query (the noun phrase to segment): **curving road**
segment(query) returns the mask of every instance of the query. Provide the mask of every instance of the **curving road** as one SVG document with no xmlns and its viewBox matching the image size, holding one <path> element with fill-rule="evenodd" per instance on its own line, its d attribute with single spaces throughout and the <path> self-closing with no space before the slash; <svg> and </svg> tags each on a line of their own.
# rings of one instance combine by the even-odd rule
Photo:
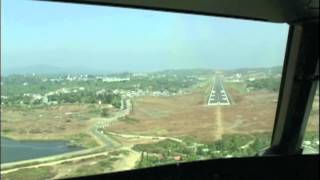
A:
<svg viewBox="0 0 320 180">
<path fill-rule="evenodd" d="M 33 168 L 60 164 L 66 162 L 91 158 L 101 155 L 106 155 L 113 150 L 118 149 L 124 148 L 121 144 L 109 137 L 108 135 L 119 136 L 125 138 L 153 139 L 157 141 L 160 140 L 168 139 L 182 143 L 183 141 L 177 138 L 157 136 L 148 136 L 140 135 L 124 134 L 112 133 L 114 132 L 103 133 L 102 129 L 108 126 L 112 123 L 127 115 L 131 112 L 132 105 L 130 100 L 128 98 L 125 102 L 127 106 L 122 106 L 121 111 L 118 112 L 113 116 L 109 118 L 99 118 L 95 124 L 90 128 L 90 132 L 99 143 L 100 147 L 93 148 L 79 151 L 75 152 L 40 158 L 12 163 L 1 164 L 1 174 L 5 174 L 11 172 L 16 171 L 23 168 Z M 130 147 L 128 150 L 132 151 L 132 158 L 121 161 L 117 166 L 123 166 L 123 164 L 126 164 L 125 169 L 131 168 L 134 166 L 134 162 L 140 157 L 140 153 L 135 153 Z M 125 110 L 123 107 L 127 107 Z M 31 163 L 37 163 L 35 164 L 29 164 Z M 21 167 L 16 167 L 19 165 Z M 135 159 L 134 161 L 131 159 Z"/>
<path fill-rule="evenodd" d="M 116 121 L 120 118 L 125 116 L 129 114 L 132 107 L 131 102 L 128 98 L 125 102 L 126 104 L 126 110 L 123 105 L 121 107 L 122 110 L 118 112 L 113 116 L 109 118 L 101 118 L 90 128 L 90 132 L 93 136 L 99 143 L 101 147 L 97 147 L 89 149 L 82 150 L 74 152 L 61 154 L 57 155 L 34 159 L 8 163 L 1 164 L 1 174 L 5 174 L 14 170 L 18 170 L 22 168 L 42 166 L 42 164 L 57 164 L 71 160 L 75 158 L 80 159 L 85 159 L 89 157 L 93 157 L 102 153 L 101 151 L 105 151 L 103 153 L 119 148 L 121 145 L 116 141 L 112 139 L 106 134 L 99 130 L 105 127 Z M 38 163 L 35 165 L 29 165 L 27 164 Z M 17 166 L 22 166 L 18 168 L 13 168 Z M 24 164 L 27 166 L 23 166 Z"/>
</svg>

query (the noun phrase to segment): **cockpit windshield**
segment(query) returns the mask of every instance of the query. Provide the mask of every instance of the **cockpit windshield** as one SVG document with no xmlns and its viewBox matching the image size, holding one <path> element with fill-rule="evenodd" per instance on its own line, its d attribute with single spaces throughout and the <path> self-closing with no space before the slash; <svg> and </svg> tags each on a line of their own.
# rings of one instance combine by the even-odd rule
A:
<svg viewBox="0 0 320 180">
<path fill-rule="evenodd" d="M 270 145 L 274 122 L 289 27 L 285 24 L 252 21 L 235 19 L 121 8 L 15 0 L 2 0 L 1 31 L 1 179 L 35 179 L 54 179 L 104 173 L 190 161 L 218 158 L 253 156 Z"/>
</svg>

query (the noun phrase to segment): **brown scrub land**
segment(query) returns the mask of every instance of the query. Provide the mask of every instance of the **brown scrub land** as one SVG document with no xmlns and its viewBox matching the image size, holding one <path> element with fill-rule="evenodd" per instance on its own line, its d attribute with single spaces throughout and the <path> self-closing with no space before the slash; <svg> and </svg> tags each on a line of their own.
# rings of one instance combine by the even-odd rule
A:
<svg viewBox="0 0 320 180">
<path fill-rule="evenodd" d="M 265 91 L 245 92 L 233 85 L 225 85 L 225 88 L 232 100 L 232 105 L 226 106 L 207 106 L 207 100 L 211 87 L 211 83 L 203 87 L 198 89 L 189 94 L 170 97 L 140 97 L 133 100 L 133 112 L 126 118 L 120 121 L 114 123 L 108 127 L 107 131 L 126 134 L 152 135 L 178 137 L 185 137 L 183 136 L 193 137 L 203 142 L 208 142 L 220 139 L 223 134 L 264 132 L 272 132 L 276 108 L 277 93 Z"/>
<path fill-rule="evenodd" d="M 5 107 L 1 108 L 1 135 L 7 137 L 20 140 L 71 140 L 76 143 L 78 143 L 86 147 L 93 147 L 97 145 L 97 143 L 90 133 L 89 128 L 96 123 L 96 119 L 100 118 L 101 110 L 104 106 L 84 104 L 61 104 L 63 105 L 36 107 Z M 110 109 L 110 114 L 113 112 Z"/>
</svg>

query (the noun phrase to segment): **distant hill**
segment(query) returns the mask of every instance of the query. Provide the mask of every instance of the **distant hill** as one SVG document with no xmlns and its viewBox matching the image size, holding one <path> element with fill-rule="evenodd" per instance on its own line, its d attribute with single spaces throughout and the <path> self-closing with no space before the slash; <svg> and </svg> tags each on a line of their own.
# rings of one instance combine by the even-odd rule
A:
<svg viewBox="0 0 320 180">
<path fill-rule="evenodd" d="M 18 74 L 34 74 L 32 73 L 39 74 L 108 74 L 111 72 L 101 70 L 97 70 L 84 67 L 79 67 L 67 68 L 54 66 L 46 65 L 33 65 L 35 66 L 22 67 L 12 68 L 2 69 L 2 75 L 7 76 L 7 75 Z"/>
<path fill-rule="evenodd" d="M 6 75 L 18 74 L 23 75 L 36 73 L 35 74 L 51 75 L 64 74 L 87 74 L 96 75 L 111 74 L 115 74 L 119 75 L 120 74 L 125 75 L 129 73 L 134 73 L 132 72 L 121 72 L 113 70 L 114 71 L 108 70 L 101 70 L 93 69 L 85 67 L 77 66 L 70 68 L 69 66 L 68 68 L 55 66 L 45 65 L 34 65 L 34 66 L 11 68 L 2 69 L 1 75 L 8 76 Z M 190 75 L 211 74 L 216 71 L 213 69 L 204 69 L 199 68 L 195 69 L 170 69 L 152 72 L 155 73 L 175 74 L 182 75 Z M 225 70 L 224 73 L 226 74 L 241 73 L 245 74 L 252 71 L 259 72 L 268 72 L 272 74 L 277 74 L 282 72 L 282 66 L 273 66 L 275 67 L 261 68 L 242 68 Z"/>
</svg>

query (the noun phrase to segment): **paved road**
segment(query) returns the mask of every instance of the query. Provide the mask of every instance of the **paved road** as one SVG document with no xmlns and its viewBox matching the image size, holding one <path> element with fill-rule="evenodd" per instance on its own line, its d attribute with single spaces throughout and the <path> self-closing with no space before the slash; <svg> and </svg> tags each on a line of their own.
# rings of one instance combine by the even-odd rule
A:
<svg viewBox="0 0 320 180">
<path fill-rule="evenodd" d="M 155 136 L 141 135 L 125 134 L 116 133 L 112 132 L 108 132 L 108 134 L 121 137 L 124 138 L 128 138 L 128 139 L 132 138 L 139 139 L 148 139 L 159 140 L 163 140 L 167 139 L 181 143 L 183 142 L 182 140 L 177 138 L 171 137 L 159 136 Z"/>
<path fill-rule="evenodd" d="M 112 123 L 123 117 L 124 117 L 130 113 L 132 107 L 131 103 L 129 99 L 128 99 L 126 100 L 125 101 L 126 105 L 126 109 L 124 109 L 124 99 L 121 104 L 121 107 L 122 111 L 120 111 L 113 115 L 112 117 L 108 118 L 103 118 L 91 128 L 91 131 L 100 141 L 101 142 L 110 149 L 112 149 L 119 148 L 121 145 L 119 143 L 112 139 L 107 135 L 103 133 L 103 129 L 104 129 Z"/>
<path fill-rule="evenodd" d="M 77 152 L 64 154 L 42 158 L 35 159 L 29 160 L 22 162 L 17 162 L 10 164 L 1 164 L 1 168 L 8 168 L 1 171 L 1 175 L 11 172 L 16 171 L 23 168 L 32 168 L 46 166 L 54 165 L 72 161 L 92 158 L 101 155 L 107 155 L 111 151 L 115 149 L 121 149 L 121 144 L 120 144 L 109 137 L 108 134 L 125 138 L 152 139 L 157 140 L 161 140 L 168 139 L 182 143 L 183 141 L 177 138 L 170 137 L 152 136 L 148 136 L 125 134 L 121 134 L 109 132 L 105 134 L 103 133 L 102 129 L 121 118 L 129 114 L 132 108 L 132 104 L 131 104 L 130 100 L 127 100 L 123 103 L 126 103 L 126 108 L 122 107 L 122 111 L 119 112 L 112 117 L 108 118 L 102 118 L 98 120 L 98 122 L 91 127 L 90 130 L 97 139 L 101 142 L 101 146 L 96 148 L 88 149 Z M 128 167 L 133 166 L 132 162 L 136 162 L 136 160 L 129 163 Z M 14 167 L 18 165 L 22 165 L 26 163 L 26 166 Z M 39 162 L 35 164 L 27 164 L 35 162 Z M 136 157 L 140 157 L 140 152 Z M 127 158 L 126 163 L 130 161 Z M 98 150 L 103 150 L 103 153 Z"/>
<path fill-rule="evenodd" d="M 208 101 L 208 105 L 230 105 L 230 102 L 225 90 L 223 86 L 223 84 L 220 76 L 215 76 L 215 77 L 213 81 L 213 87 L 210 94 Z"/>
</svg>

